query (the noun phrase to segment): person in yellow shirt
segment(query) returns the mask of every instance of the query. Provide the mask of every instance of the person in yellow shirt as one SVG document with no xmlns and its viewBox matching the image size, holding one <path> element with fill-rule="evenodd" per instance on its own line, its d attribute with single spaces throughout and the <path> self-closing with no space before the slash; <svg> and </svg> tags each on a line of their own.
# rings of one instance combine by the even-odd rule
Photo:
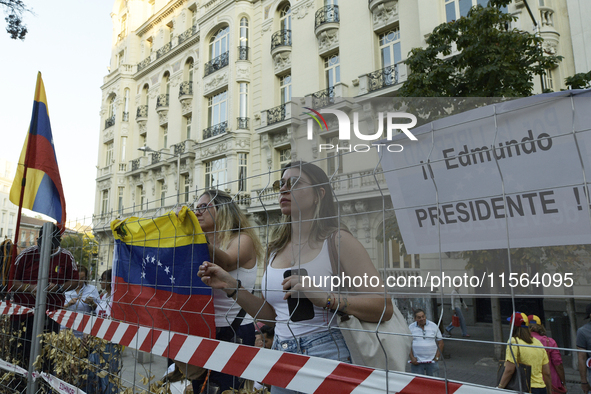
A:
<svg viewBox="0 0 591 394">
<path fill-rule="evenodd" d="M 497 387 L 505 389 L 516 369 L 515 365 L 520 363 L 531 366 L 531 394 L 551 394 L 552 388 L 548 356 L 540 341 L 532 337 L 528 327 L 529 320 L 525 314 L 521 313 L 516 313 L 507 320 L 514 321 L 513 335 L 507 347 L 505 365 L 505 370 Z M 527 391 L 527 388 L 522 389 Z"/>
</svg>

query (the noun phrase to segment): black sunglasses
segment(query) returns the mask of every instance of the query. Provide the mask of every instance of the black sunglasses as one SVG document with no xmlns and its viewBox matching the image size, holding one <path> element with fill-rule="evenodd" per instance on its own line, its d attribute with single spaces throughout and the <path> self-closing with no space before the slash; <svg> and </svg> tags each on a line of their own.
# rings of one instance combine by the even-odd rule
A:
<svg viewBox="0 0 591 394">
<path fill-rule="evenodd" d="M 208 203 L 203 203 L 196 206 L 195 211 L 200 214 L 202 214 L 210 207 L 214 207 L 214 205 L 210 202 Z"/>
<path fill-rule="evenodd" d="M 282 187 L 286 186 L 286 188 L 291 190 L 297 183 L 301 183 L 310 185 L 310 183 L 306 182 L 301 179 L 302 178 L 297 176 L 293 176 L 286 179 L 281 179 L 277 181 L 274 182 L 273 187 L 277 189 L 284 188 Z"/>
</svg>

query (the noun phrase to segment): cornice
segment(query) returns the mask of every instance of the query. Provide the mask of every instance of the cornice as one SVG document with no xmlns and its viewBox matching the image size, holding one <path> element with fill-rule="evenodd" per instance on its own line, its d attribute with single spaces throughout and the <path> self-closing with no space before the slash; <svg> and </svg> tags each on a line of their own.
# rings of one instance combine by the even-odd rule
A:
<svg viewBox="0 0 591 394">
<path fill-rule="evenodd" d="M 133 76 L 134 80 L 138 80 L 147 74 L 160 66 L 173 57 L 186 50 L 200 40 L 200 36 L 199 32 L 190 39 L 186 41 L 181 45 L 173 48 L 169 53 L 159 59 L 156 60 L 140 71 Z M 196 61 L 199 59 L 193 59 Z"/>
<path fill-rule="evenodd" d="M 152 17 L 136 30 L 136 35 L 141 37 L 156 25 L 160 23 L 165 18 L 174 12 L 174 10 L 182 6 L 187 0 L 177 0 L 171 4 L 168 8 L 162 10 L 157 14 L 153 15 Z"/>
</svg>

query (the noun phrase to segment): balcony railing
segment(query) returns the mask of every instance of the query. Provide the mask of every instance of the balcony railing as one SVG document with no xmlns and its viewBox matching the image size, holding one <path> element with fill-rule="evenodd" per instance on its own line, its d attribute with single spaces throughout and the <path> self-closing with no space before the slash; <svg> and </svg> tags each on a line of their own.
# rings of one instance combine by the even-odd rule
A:
<svg viewBox="0 0 591 394">
<path fill-rule="evenodd" d="M 161 152 L 155 151 L 157 152 L 153 152 L 151 156 L 151 164 L 156 164 L 160 162 L 161 160 Z"/>
<path fill-rule="evenodd" d="M 238 129 L 248 129 L 249 122 L 249 118 L 247 117 L 238 117 L 237 119 Z"/>
<path fill-rule="evenodd" d="M 281 105 L 267 110 L 267 125 L 269 125 L 285 120 L 286 116 L 286 104 Z"/>
<path fill-rule="evenodd" d="M 249 47 L 245 46 L 239 46 L 238 49 L 238 60 L 248 60 L 249 58 Z"/>
<path fill-rule="evenodd" d="M 292 44 L 292 31 L 290 30 L 281 30 L 274 33 L 273 34 L 271 40 L 271 51 L 272 51 L 276 48 L 282 46 L 291 46 Z"/>
<path fill-rule="evenodd" d="M 315 18 L 315 29 L 322 25 L 328 23 L 337 23 L 340 21 L 339 14 L 339 9 L 338 5 L 327 5 L 316 11 Z"/>
<path fill-rule="evenodd" d="M 335 96 L 334 87 L 332 86 L 328 88 L 317 92 L 316 92 L 311 95 L 312 99 L 312 104 L 315 109 L 322 108 L 334 104 L 334 100 Z"/>
<path fill-rule="evenodd" d="M 106 129 L 113 126 L 115 123 L 115 115 L 112 115 L 112 116 L 106 119 L 105 122 L 105 129 Z"/>
<path fill-rule="evenodd" d="M 168 53 L 172 49 L 173 45 L 172 41 L 168 43 L 164 45 L 164 46 L 157 50 L 156 55 L 156 59 L 158 59 Z"/>
<path fill-rule="evenodd" d="M 187 40 L 191 37 L 197 33 L 197 26 L 195 25 L 189 29 L 182 33 L 178 36 L 178 45 Z"/>
<path fill-rule="evenodd" d="M 191 81 L 185 81 L 180 84 L 179 91 L 179 97 L 184 96 L 192 96 L 193 94 L 193 88 L 192 90 L 193 85 Z"/>
<path fill-rule="evenodd" d="M 149 56 L 143 60 L 139 63 L 137 65 L 137 71 L 139 72 L 150 64 L 151 60 L 151 56 Z"/>
<path fill-rule="evenodd" d="M 204 67 L 204 76 L 207 76 L 216 71 L 225 67 L 229 64 L 229 51 L 228 51 L 206 63 Z"/>
<path fill-rule="evenodd" d="M 203 130 L 203 140 L 208 139 L 213 137 L 219 135 L 223 134 L 227 132 L 228 124 L 227 120 L 216 125 L 214 125 Z"/>
<path fill-rule="evenodd" d="M 123 112 L 122 119 L 122 121 L 129 121 L 129 112 Z"/>
<path fill-rule="evenodd" d="M 371 73 L 367 74 L 369 80 L 368 89 L 370 92 L 394 85 L 398 82 L 398 65 L 392 65 L 384 68 L 380 70 L 375 71 Z"/>
<path fill-rule="evenodd" d="M 173 145 L 174 147 L 174 154 L 176 155 L 180 155 L 184 153 L 185 153 L 185 142 L 183 142 Z"/>
<path fill-rule="evenodd" d="M 136 118 L 147 118 L 148 116 L 148 105 L 139 105 L 137 109 Z"/>
<path fill-rule="evenodd" d="M 162 94 L 157 97 L 157 101 L 156 108 L 164 107 L 168 107 L 169 105 L 169 94 Z"/>
<path fill-rule="evenodd" d="M 138 158 L 131 161 L 131 167 L 132 171 L 138 170 L 140 167 L 140 158 Z"/>
</svg>

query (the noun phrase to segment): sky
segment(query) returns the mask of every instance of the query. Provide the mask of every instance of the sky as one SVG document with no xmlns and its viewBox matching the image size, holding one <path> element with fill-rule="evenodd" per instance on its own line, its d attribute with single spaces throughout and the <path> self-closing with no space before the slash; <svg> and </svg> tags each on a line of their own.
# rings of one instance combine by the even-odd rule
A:
<svg viewBox="0 0 591 394">
<path fill-rule="evenodd" d="M 112 24 L 110 15 L 115 0 L 25 0 L 26 5 L 35 13 L 26 13 L 23 17 L 29 31 L 24 41 L 12 40 L 5 31 L 4 14 L 0 12 L 0 44 L 1 56 L 0 67 L 3 77 L 0 99 L 0 157 L 16 163 L 22 149 L 31 117 L 37 72 L 41 72 L 46 92 L 55 148 L 65 195 L 68 221 L 87 216 L 86 225 L 94 210 L 95 184 L 99 137 L 102 130 L 100 126 L 101 87 L 103 78 L 107 74 L 111 53 Z"/>
</svg>

